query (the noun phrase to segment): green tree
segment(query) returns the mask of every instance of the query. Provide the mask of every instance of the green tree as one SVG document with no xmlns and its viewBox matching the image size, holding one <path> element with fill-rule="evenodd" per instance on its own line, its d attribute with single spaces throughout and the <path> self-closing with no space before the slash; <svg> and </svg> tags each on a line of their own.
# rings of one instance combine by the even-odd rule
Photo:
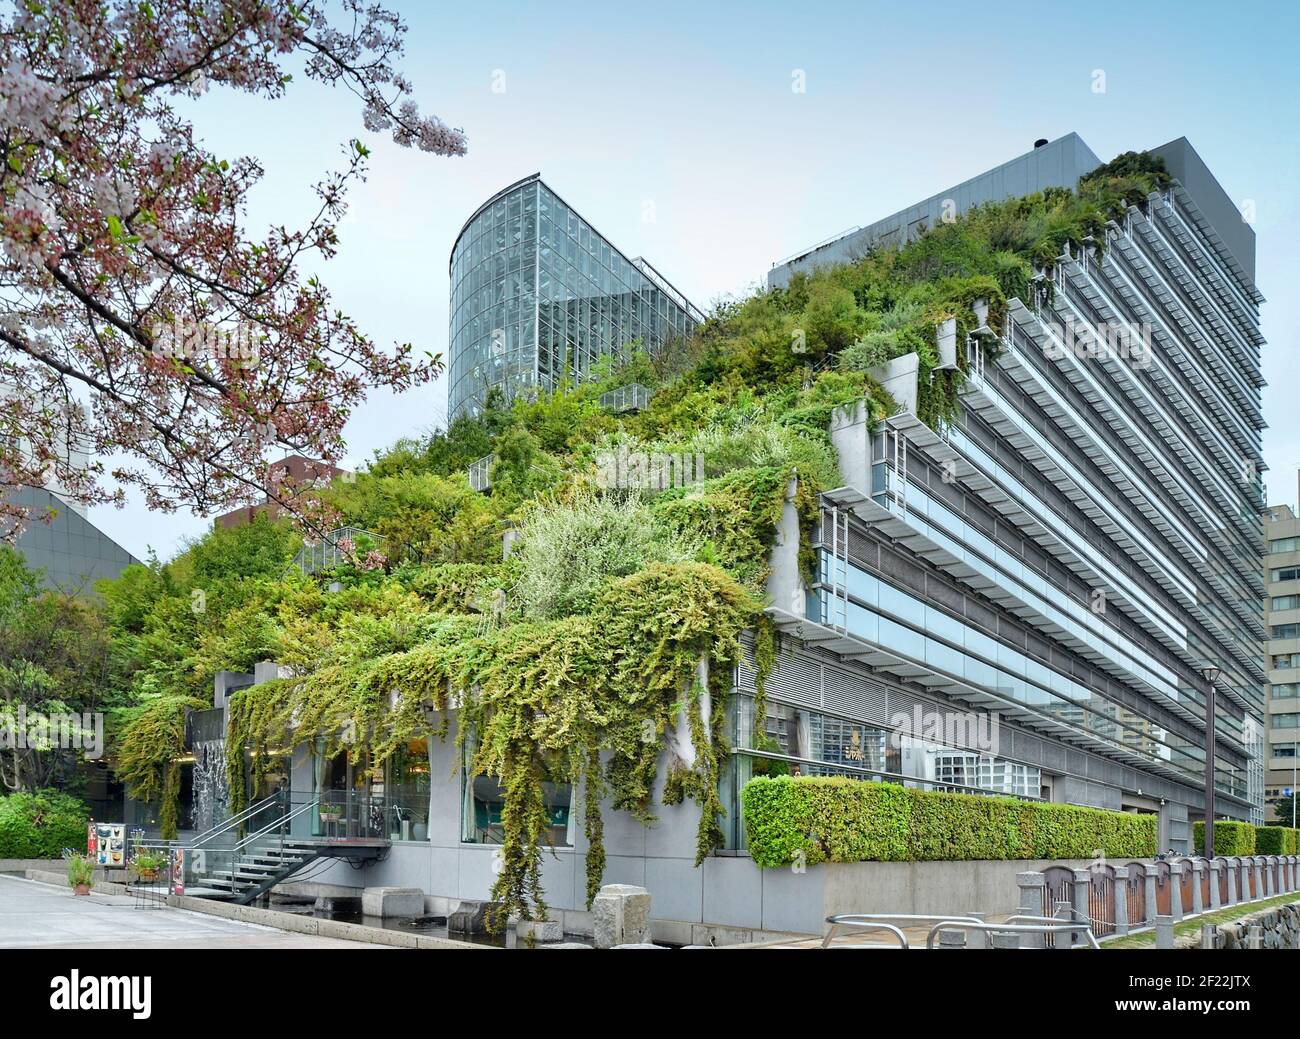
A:
<svg viewBox="0 0 1300 1039">
<path fill-rule="evenodd" d="M 97 602 L 55 590 L 41 591 L 38 577 L 12 548 L 0 545 L 0 725 L 17 727 L 24 717 L 98 713 L 114 702 L 107 680 L 109 672 L 109 643 L 104 620 Z M 34 740 L 12 741 L 0 754 L 0 786 L 9 791 L 31 791 L 50 786 L 71 786 L 83 754 L 79 747 L 58 747 L 58 740 Z M 94 735 L 93 722 L 86 735 Z"/>
</svg>

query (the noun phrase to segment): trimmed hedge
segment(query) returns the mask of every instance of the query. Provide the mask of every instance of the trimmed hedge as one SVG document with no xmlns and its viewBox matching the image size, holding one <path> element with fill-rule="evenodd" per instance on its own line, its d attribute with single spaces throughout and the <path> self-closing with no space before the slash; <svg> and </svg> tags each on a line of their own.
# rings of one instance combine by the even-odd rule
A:
<svg viewBox="0 0 1300 1039">
<path fill-rule="evenodd" d="M 1256 850 L 1257 854 L 1275 855 L 1286 854 L 1285 849 L 1288 843 L 1286 828 L 1279 826 L 1269 826 L 1256 827 Z M 1217 825 L 1216 827 L 1216 853 L 1217 851 Z"/>
<path fill-rule="evenodd" d="M 44 790 L 34 793 L 15 793 L 0 798 L 0 858 L 33 859 L 59 859 L 66 848 L 85 850 L 89 815 L 86 805 L 75 797 L 53 790 Z"/>
<path fill-rule="evenodd" d="M 750 855 L 761 868 L 777 867 L 803 859 L 808 865 L 823 862 L 1091 858 L 1099 848 L 1108 857 L 1151 857 L 1156 851 L 1156 817 L 1065 805 L 1021 801 L 1010 798 L 922 791 L 891 784 L 840 778 L 757 778 L 745 785 L 741 797 Z"/>
<path fill-rule="evenodd" d="M 1215 820 L 1215 853 L 1220 856 L 1261 854 L 1268 855 L 1300 854 L 1300 829 L 1274 825 L 1256 827 L 1249 823 L 1237 821 Z M 1194 846 L 1198 854 L 1204 854 L 1204 821 L 1194 822 Z"/>
<path fill-rule="evenodd" d="M 1257 828 L 1246 822 L 1223 820 L 1215 820 L 1215 856 L 1229 856 L 1252 855 L 1257 853 Z M 1196 821 L 1193 827 L 1194 849 L 1197 854 L 1204 854 L 1205 848 L 1204 829 L 1204 821 Z"/>
</svg>

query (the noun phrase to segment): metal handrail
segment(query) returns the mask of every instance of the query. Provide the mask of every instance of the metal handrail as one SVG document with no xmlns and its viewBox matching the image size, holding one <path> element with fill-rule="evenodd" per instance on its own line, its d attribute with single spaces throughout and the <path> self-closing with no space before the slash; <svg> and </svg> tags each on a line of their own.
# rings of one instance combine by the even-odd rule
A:
<svg viewBox="0 0 1300 1039">
<path fill-rule="evenodd" d="M 227 831 L 236 826 L 241 825 L 258 812 L 282 796 L 281 792 L 277 792 L 249 807 L 240 813 L 225 820 L 221 824 L 212 827 L 193 838 L 182 840 L 178 838 L 172 839 L 154 838 L 138 841 L 139 846 L 153 848 L 171 848 L 182 847 L 188 849 L 195 849 L 208 842 L 218 835 Z"/>
<path fill-rule="evenodd" d="M 900 949 L 907 951 L 910 947 L 904 932 L 895 925 L 883 923 L 865 924 L 857 925 L 863 933 L 873 931 L 886 931 L 897 937 Z M 852 945 L 830 946 L 829 941 L 830 935 L 828 934 L 821 947 L 846 949 L 853 948 L 888 948 L 887 946 L 867 945 Z"/>
<path fill-rule="evenodd" d="M 823 939 L 821 948 L 829 948 L 832 940 L 841 928 L 856 928 L 864 931 L 886 929 L 893 931 L 902 938 L 903 948 L 909 947 L 905 937 L 895 925 L 900 923 L 906 925 L 921 925 L 952 920 L 952 917 L 932 915 L 894 914 L 842 914 L 827 917 L 826 922 L 832 926 Z M 980 922 L 975 917 L 961 917 L 960 919 L 974 923 Z"/>
<path fill-rule="evenodd" d="M 308 810 L 313 809 L 319 809 L 320 802 L 318 798 L 305 802 L 297 808 L 281 816 L 257 832 L 250 834 L 232 848 L 232 855 L 237 855 L 248 848 L 254 841 L 277 829 L 282 829 L 284 825 Z"/>
<path fill-rule="evenodd" d="M 926 949 L 933 949 L 935 936 L 942 930 L 953 930 L 1009 933 L 1021 933 L 1046 935 L 1050 934 L 1083 932 L 1092 948 L 1101 949 L 1090 927 L 1067 921 L 1058 921 L 1053 924 L 1027 924 L 991 923 L 957 920 L 945 920 L 933 926 L 927 936 Z"/>
<path fill-rule="evenodd" d="M 263 809 L 281 798 L 281 793 L 277 791 L 237 815 L 230 818 L 220 825 L 210 829 L 185 845 L 190 849 L 194 849 L 206 843 L 219 834 L 246 822 Z"/>
</svg>

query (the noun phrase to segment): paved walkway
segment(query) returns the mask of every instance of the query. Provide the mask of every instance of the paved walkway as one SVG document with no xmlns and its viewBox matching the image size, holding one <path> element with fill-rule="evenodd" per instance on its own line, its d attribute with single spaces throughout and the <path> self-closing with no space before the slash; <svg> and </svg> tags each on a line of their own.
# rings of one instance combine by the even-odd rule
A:
<svg viewBox="0 0 1300 1039">
<path fill-rule="evenodd" d="M 0 948 L 132 949 L 183 948 L 329 948 L 378 949 L 384 946 L 287 932 L 171 908 L 135 909 L 135 898 L 97 894 L 77 898 L 69 890 L 9 876 L 0 876 Z"/>
</svg>

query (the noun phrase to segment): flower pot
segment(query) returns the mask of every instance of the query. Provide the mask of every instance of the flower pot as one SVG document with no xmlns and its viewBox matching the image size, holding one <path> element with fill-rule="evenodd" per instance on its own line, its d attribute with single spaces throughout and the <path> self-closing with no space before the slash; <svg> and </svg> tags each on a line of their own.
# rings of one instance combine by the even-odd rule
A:
<svg viewBox="0 0 1300 1039">
<path fill-rule="evenodd" d="M 91 893 L 91 888 L 89 884 L 83 884 L 75 884 L 74 891 L 75 896 L 87 896 Z"/>
<path fill-rule="evenodd" d="M 159 870 L 155 868 L 153 869 L 138 869 L 136 872 L 139 879 L 147 881 L 153 881 L 157 879 Z"/>
</svg>

